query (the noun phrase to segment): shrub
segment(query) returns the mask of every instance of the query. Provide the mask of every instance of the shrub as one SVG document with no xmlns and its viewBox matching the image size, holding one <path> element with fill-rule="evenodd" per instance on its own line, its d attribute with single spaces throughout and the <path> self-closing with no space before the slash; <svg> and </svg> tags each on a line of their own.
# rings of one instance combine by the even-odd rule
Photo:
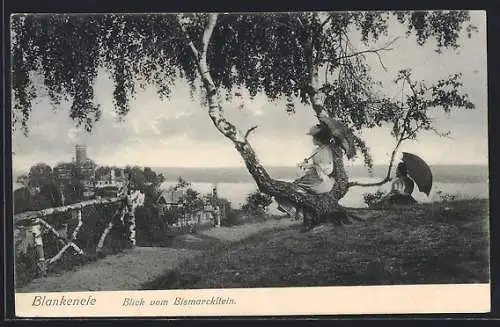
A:
<svg viewBox="0 0 500 327">
<path fill-rule="evenodd" d="M 240 225 L 242 222 L 237 210 L 234 209 L 230 201 L 224 198 L 217 198 L 216 201 L 216 205 L 220 207 L 222 211 L 221 214 L 221 226 L 231 226 Z"/>
<path fill-rule="evenodd" d="M 176 224 L 179 222 L 179 218 L 183 216 L 184 216 L 185 212 L 184 213 L 184 208 L 176 206 L 173 206 L 163 211 L 163 220 L 167 225 L 171 225 Z"/>
<path fill-rule="evenodd" d="M 226 210 L 226 214 L 222 216 L 221 222 L 221 226 L 225 226 L 228 227 L 232 226 L 241 225 L 243 222 L 239 214 L 238 215 L 238 211 L 231 208 L 232 209 Z"/>
<path fill-rule="evenodd" d="M 199 192 L 191 188 L 187 188 L 184 195 L 182 196 L 181 200 L 184 204 L 184 209 L 186 213 L 191 214 L 192 214 L 203 209 L 204 205 L 204 202 Z"/>
<path fill-rule="evenodd" d="M 247 196 L 246 203 L 242 205 L 242 210 L 251 214 L 257 215 L 261 215 L 267 213 L 268 208 L 272 203 L 273 201 L 271 196 L 261 192 L 257 190 L 253 192 Z"/>
<path fill-rule="evenodd" d="M 444 192 L 440 190 L 436 192 L 436 193 L 443 203 L 444 202 L 448 202 L 456 200 L 457 196 L 458 195 L 448 193 L 444 193 Z"/>
<path fill-rule="evenodd" d="M 144 206 L 136 208 L 135 214 L 136 218 L 136 237 L 137 245 L 141 245 L 143 244 L 147 245 L 154 241 L 158 240 L 159 236 L 163 234 L 167 228 L 165 219 L 158 214 L 158 208 L 151 206 Z"/>
</svg>

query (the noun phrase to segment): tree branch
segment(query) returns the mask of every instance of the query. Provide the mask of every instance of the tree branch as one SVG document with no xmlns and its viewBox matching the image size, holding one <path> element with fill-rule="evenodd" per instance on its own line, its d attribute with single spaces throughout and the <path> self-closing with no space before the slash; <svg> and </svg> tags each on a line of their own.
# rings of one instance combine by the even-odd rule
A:
<svg viewBox="0 0 500 327">
<path fill-rule="evenodd" d="M 324 93 L 319 90 L 319 73 L 317 65 L 315 63 L 315 58 L 313 42 L 313 33 L 310 31 L 305 31 L 308 32 L 307 38 L 306 38 L 300 42 L 300 44 L 303 50 L 304 56 L 309 74 L 309 80 L 305 83 L 307 83 L 306 91 L 311 102 L 312 107 L 315 112 L 317 116 L 324 110 L 323 101 L 321 97 L 321 93 Z"/>
<path fill-rule="evenodd" d="M 412 82 L 410 78 L 410 74 L 407 72 L 405 72 L 405 79 L 408 83 L 411 90 L 414 96 L 417 97 L 417 93 L 415 89 L 415 85 Z"/>
<path fill-rule="evenodd" d="M 454 139 L 454 138 L 450 136 L 451 132 L 451 131 L 444 132 L 440 132 L 437 128 L 433 127 L 428 128 L 435 133 L 437 135 L 441 137 L 452 139 Z"/>
<path fill-rule="evenodd" d="M 300 18 L 300 17 L 297 16 L 296 19 L 299 24 L 303 29 L 305 26 Z"/>
<path fill-rule="evenodd" d="M 197 49 L 184 26 L 180 20 L 178 16 L 177 19 L 180 28 L 182 32 L 189 47 L 190 47 L 195 58 L 196 63 L 198 68 L 199 68 L 200 55 L 199 54 L 198 49 Z"/>
<path fill-rule="evenodd" d="M 277 25 L 285 27 L 289 29 L 294 32 L 298 30 L 293 26 L 289 25 L 288 24 L 277 21 L 275 21 L 275 25 L 276 23 Z"/>
<path fill-rule="evenodd" d="M 347 48 L 349 48 L 349 45 L 347 41 L 346 44 L 346 48 L 344 52 L 345 55 L 339 57 L 326 59 L 323 61 L 329 61 L 333 60 L 338 61 L 342 59 L 346 59 L 354 57 L 368 53 L 374 53 L 377 57 L 384 71 L 387 71 L 387 67 L 383 64 L 382 58 L 380 54 L 381 51 L 389 51 L 394 49 L 392 48 L 388 48 L 400 38 L 398 37 L 397 37 L 387 43 L 382 47 L 377 49 L 369 49 L 353 53 L 347 54 Z M 347 40 L 348 42 L 348 37 Z"/>
<path fill-rule="evenodd" d="M 256 125 L 248 129 L 244 137 L 246 141 L 247 139 L 250 134 L 251 133 L 257 128 L 259 127 Z"/>
<path fill-rule="evenodd" d="M 331 64 L 327 63 L 325 69 L 325 84 L 328 84 L 328 76 L 330 65 Z"/>
<path fill-rule="evenodd" d="M 375 52 L 375 53 L 377 56 L 380 64 L 384 71 L 387 72 L 388 70 L 386 66 L 384 64 L 382 60 L 381 56 L 379 52 Z"/>
<path fill-rule="evenodd" d="M 207 92 L 208 108 L 208 114 L 217 129 L 234 143 L 238 145 L 247 145 L 246 137 L 230 122 L 224 117 L 220 103 L 217 94 L 217 88 L 212 80 L 207 61 L 207 56 L 208 48 L 213 31 L 217 22 L 217 14 L 209 14 L 203 33 L 202 40 L 202 50 L 201 55 L 197 55 L 198 51 L 187 34 L 179 19 L 177 20 L 189 43 L 195 58 L 199 74 L 200 73 L 203 84 Z"/>
<path fill-rule="evenodd" d="M 210 40 L 210 39 L 216 24 L 217 18 L 217 14 L 209 14 L 208 21 L 208 22 L 204 31 L 202 41 L 202 46 L 203 48 L 201 56 L 200 61 L 205 61 L 206 63 L 207 57 L 208 48 Z"/>
<path fill-rule="evenodd" d="M 393 50 L 393 48 L 383 47 L 376 49 L 369 49 L 353 53 L 343 56 L 335 58 L 337 60 L 341 59 L 345 59 L 358 56 L 363 54 L 370 53 L 376 53 L 376 54 L 381 51 L 388 51 Z"/>
<path fill-rule="evenodd" d="M 370 183 L 350 182 L 348 184 L 348 188 L 349 188 L 353 186 L 361 186 L 365 187 L 376 186 L 380 186 L 390 181 L 391 180 L 390 176 L 395 156 L 399 147 L 404 139 L 402 136 L 398 141 L 395 147 L 392 152 L 390 161 L 386 177 L 382 180 L 378 182 Z"/>
<path fill-rule="evenodd" d="M 325 21 L 321 23 L 320 28 L 321 29 L 323 29 L 326 24 L 333 18 L 333 14 L 330 14 L 325 20 Z"/>
<path fill-rule="evenodd" d="M 407 127 L 407 123 L 409 119 L 409 115 L 411 111 L 410 108 L 407 112 L 403 121 L 403 129 L 393 150 L 391 156 L 388 168 L 386 177 L 382 180 L 378 182 L 371 183 L 349 182 L 348 184 L 348 188 L 355 186 L 361 186 L 365 187 L 376 186 L 380 186 L 390 181 L 391 179 L 390 177 L 392 168 L 394 163 L 395 156 L 399 148 L 403 141 L 407 140 L 410 136 L 411 131 L 408 131 Z"/>
</svg>

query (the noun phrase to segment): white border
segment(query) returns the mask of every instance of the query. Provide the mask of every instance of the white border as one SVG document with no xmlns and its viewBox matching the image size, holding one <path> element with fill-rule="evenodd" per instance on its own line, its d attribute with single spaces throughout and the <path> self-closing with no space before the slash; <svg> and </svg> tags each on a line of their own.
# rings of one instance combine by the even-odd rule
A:
<svg viewBox="0 0 500 327">
<path fill-rule="evenodd" d="M 229 289 L 134 291 L 67 292 L 33 293 L 17 293 L 15 297 L 16 317 L 142 317 L 155 316 L 163 317 L 186 316 L 251 316 L 365 314 L 412 314 L 435 313 L 486 313 L 490 311 L 490 283 L 478 284 L 409 285 L 401 286 L 310 287 Z M 43 295 L 47 299 L 65 300 L 72 299 L 95 299 L 94 305 L 58 305 L 54 306 L 38 305 Z M 200 304 L 184 305 L 173 305 L 176 298 L 192 299 Z M 126 298 L 133 298 L 139 302 L 143 299 L 143 305 L 123 305 Z M 163 305 L 149 305 L 152 300 L 163 300 Z M 231 304 L 229 299 L 233 299 L 235 303 Z M 228 301 L 225 305 L 222 300 Z"/>
</svg>

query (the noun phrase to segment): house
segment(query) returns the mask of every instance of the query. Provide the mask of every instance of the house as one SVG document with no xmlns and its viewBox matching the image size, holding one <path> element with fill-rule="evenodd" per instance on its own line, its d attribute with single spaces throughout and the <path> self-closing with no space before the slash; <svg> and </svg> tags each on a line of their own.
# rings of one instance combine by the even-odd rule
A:
<svg viewBox="0 0 500 327">
<path fill-rule="evenodd" d="M 187 225 L 186 217 L 183 209 L 184 205 L 182 199 L 186 191 L 172 187 L 168 189 L 161 192 L 156 201 L 155 204 L 158 210 L 158 216 L 162 219 L 167 220 L 167 223 L 173 226 L 183 226 Z"/>
<path fill-rule="evenodd" d="M 124 177 L 123 171 L 119 170 L 118 175 L 113 167 L 110 171 L 109 175 L 102 179 L 96 181 L 94 185 L 95 194 L 99 196 L 116 196 L 123 190 L 126 185 L 126 181 Z"/>
<path fill-rule="evenodd" d="M 164 215 L 166 210 L 170 209 L 172 206 L 179 207 L 183 207 L 182 201 L 185 191 L 181 189 L 176 189 L 172 187 L 160 193 L 156 201 L 156 205 L 159 210 L 159 215 Z"/>
<path fill-rule="evenodd" d="M 203 208 L 193 213 L 187 213 L 183 210 L 184 206 L 183 198 L 185 194 L 185 189 L 178 189 L 171 187 L 161 193 L 157 199 L 155 204 L 158 209 L 158 215 L 162 218 L 168 217 L 167 219 L 171 221 L 173 227 L 181 226 L 206 225 L 212 224 L 216 226 L 220 226 L 220 208 L 211 206 L 213 205 L 207 199 Z"/>
<path fill-rule="evenodd" d="M 77 168 L 82 179 L 86 181 L 90 181 L 95 179 L 95 175 L 96 165 L 92 160 L 88 159 L 84 161 L 76 164 Z"/>
<path fill-rule="evenodd" d="M 95 186 L 97 188 L 108 187 L 112 186 L 113 187 L 121 188 L 125 185 L 126 181 L 123 171 L 118 169 L 112 168 L 109 173 L 106 177 L 96 181 Z"/>
</svg>

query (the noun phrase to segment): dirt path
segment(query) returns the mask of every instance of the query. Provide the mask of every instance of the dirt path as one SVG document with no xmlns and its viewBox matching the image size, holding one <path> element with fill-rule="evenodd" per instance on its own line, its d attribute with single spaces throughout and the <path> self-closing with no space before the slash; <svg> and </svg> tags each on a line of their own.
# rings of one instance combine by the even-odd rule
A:
<svg viewBox="0 0 500 327">
<path fill-rule="evenodd" d="M 285 219 L 278 220 L 271 220 L 259 223 L 254 223 L 231 227 L 226 227 L 214 228 L 200 233 L 200 234 L 215 238 L 220 240 L 227 241 L 237 241 L 241 240 L 265 230 L 279 229 L 284 228 L 298 224 L 301 222 L 283 218 Z"/>
<path fill-rule="evenodd" d="M 62 274 L 35 279 L 29 284 L 16 290 L 18 292 L 99 291 L 128 290 L 139 290 L 143 284 L 162 275 L 178 266 L 182 261 L 187 260 L 203 252 L 203 246 L 190 246 L 197 242 L 203 245 L 204 239 L 209 238 L 213 241 L 233 242 L 238 241 L 266 230 L 286 228 L 299 223 L 288 219 L 283 219 L 230 227 L 216 228 L 201 232 L 199 237 L 192 235 L 181 236 L 178 243 L 181 246 L 169 247 L 139 247 L 114 255 L 106 257 L 81 267 L 74 271 L 68 271 Z"/>
</svg>

